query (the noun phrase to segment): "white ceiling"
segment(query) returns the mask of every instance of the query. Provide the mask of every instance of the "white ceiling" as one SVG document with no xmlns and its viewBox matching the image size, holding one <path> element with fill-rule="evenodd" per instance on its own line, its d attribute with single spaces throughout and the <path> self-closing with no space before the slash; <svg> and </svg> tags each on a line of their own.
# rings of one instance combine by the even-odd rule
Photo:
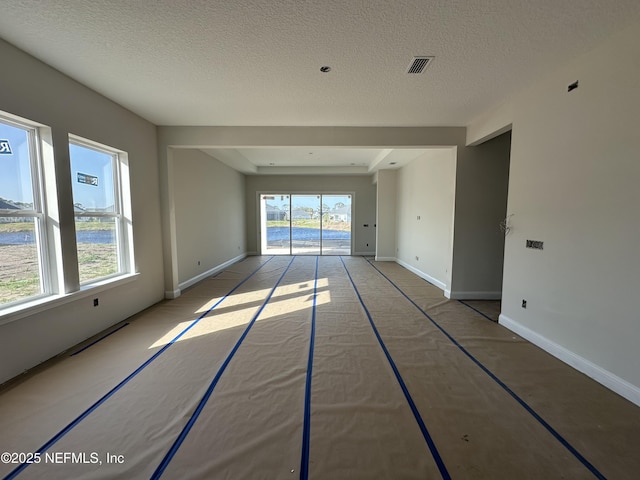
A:
<svg viewBox="0 0 640 480">
<path fill-rule="evenodd" d="M 0 37 L 157 125 L 308 126 L 464 126 L 532 81 L 593 46 L 640 16 L 640 0 L 271 0 L 114 0 L 104 1 L 70 0 L 58 1 L 22 0 L 3 2 L 0 15 Z M 436 58 L 422 75 L 405 73 L 414 55 L 432 55 Z M 258 168 L 274 159 L 275 152 L 237 152 Z M 282 164 L 308 161 L 303 152 L 287 151 L 277 157 Z M 370 163 L 373 152 L 351 151 L 346 163 Z M 331 66 L 332 72 L 320 73 L 322 65 Z"/>
<path fill-rule="evenodd" d="M 327 148 L 309 147 L 301 148 L 297 147 L 276 148 L 203 149 L 201 150 L 226 164 L 246 174 L 337 174 L 336 167 L 340 167 L 339 174 L 370 174 L 382 169 L 398 169 L 419 157 L 427 158 L 428 154 L 442 151 L 444 148 L 417 149 L 415 148 L 397 149 L 363 148 Z"/>
</svg>

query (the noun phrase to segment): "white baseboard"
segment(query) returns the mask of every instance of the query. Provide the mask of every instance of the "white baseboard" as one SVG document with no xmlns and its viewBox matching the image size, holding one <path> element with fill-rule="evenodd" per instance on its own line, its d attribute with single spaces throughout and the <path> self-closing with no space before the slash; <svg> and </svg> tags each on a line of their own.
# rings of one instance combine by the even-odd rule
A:
<svg viewBox="0 0 640 480">
<path fill-rule="evenodd" d="M 537 346 L 596 381 L 640 407 L 640 388 L 632 384 L 612 373 L 556 343 L 502 314 L 499 317 L 499 323 L 510 330 L 526 339 Z"/>
<path fill-rule="evenodd" d="M 396 259 L 396 262 L 405 268 L 422 278 L 426 280 L 430 283 L 444 291 L 447 289 L 446 284 L 439 280 L 425 273 L 405 262 L 399 259 Z"/>
<path fill-rule="evenodd" d="M 446 290 L 444 295 L 448 298 L 458 300 L 500 300 L 502 297 L 502 292 L 498 291 L 497 292 L 487 291 L 456 291 Z"/>
<path fill-rule="evenodd" d="M 165 299 L 173 299 L 178 298 L 181 294 L 181 290 L 179 289 L 175 289 L 177 290 L 169 291 L 165 291 L 164 296 L 165 294 Z"/>
<path fill-rule="evenodd" d="M 376 256 L 375 259 L 375 261 L 387 261 L 396 262 L 396 258 L 394 257 L 384 257 Z"/>
<path fill-rule="evenodd" d="M 232 259 L 227 261 L 200 274 L 184 282 L 179 283 L 179 289 L 183 290 L 197 283 L 202 280 L 211 276 L 215 274 L 229 266 L 245 258 L 248 254 L 244 253 Z"/>
<path fill-rule="evenodd" d="M 252 252 L 248 252 L 247 251 L 246 256 L 257 256 L 260 254 L 256 251 L 250 251 Z"/>
</svg>

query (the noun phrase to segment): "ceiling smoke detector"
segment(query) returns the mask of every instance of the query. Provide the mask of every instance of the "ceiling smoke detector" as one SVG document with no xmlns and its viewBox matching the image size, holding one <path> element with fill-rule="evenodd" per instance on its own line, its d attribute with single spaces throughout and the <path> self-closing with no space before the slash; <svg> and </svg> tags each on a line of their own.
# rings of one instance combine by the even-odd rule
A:
<svg viewBox="0 0 640 480">
<path fill-rule="evenodd" d="M 431 56 L 418 56 L 414 57 L 408 68 L 407 73 L 412 74 L 419 74 L 423 73 L 426 68 L 431 64 L 435 57 Z"/>
</svg>

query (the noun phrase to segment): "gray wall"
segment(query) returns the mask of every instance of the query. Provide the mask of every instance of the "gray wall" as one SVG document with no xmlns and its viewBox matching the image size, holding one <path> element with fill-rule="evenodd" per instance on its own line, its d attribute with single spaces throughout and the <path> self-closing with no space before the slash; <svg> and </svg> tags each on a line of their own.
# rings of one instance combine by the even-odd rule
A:
<svg viewBox="0 0 640 480">
<path fill-rule="evenodd" d="M 78 292 L 69 295 L 65 304 L 28 316 L 0 326 L 0 383 L 24 371 L 160 300 L 163 296 L 160 208 L 156 129 L 153 125 L 10 45 L 0 40 L 0 57 L 7 66 L 0 77 L 0 110 L 38 122 L 51 127 L 56 158 L 56 169 L 58 177 L 58 193 L 64 262 L 67 268 L 75 266 L 75 238 L 73 232 L 73 206 L 68 151 L 68 134 L 72 133 L 128 152 L 132 198 L 133 227 L 137 277 L 131 283 L 99 292 L 100 306 L 94 309 L 91 296 Z M 65 278 L 67 289 L 77 289 L 77 274 L 68 273 Z"/>
<path fill-rule="evenodd" d="M 235 258 L 245 254 L 246 237 L 245 232 L 245 207 L 244 176 L 210 156 L 198 150 L 186 149 L 176 149 L 173 155 L 173 184 L 175 200 L 176 239 L 178 262 L 178 277 L 180 285 Z"/>
<path fill-rule="evenodd" d="M 454 223 L 456 168 L 455 148 L 431 150 L 401 169 L 398 175 L 397 202 L 397 261 L 444 290 L 450 290 L 452 261 L 452 247 Z"/>
<path fill-rule="evenodd" d="M 396 206 L 397 182 L 397 170 L 380 170 L 375 177 L 377 193 L 376 248 L 376 260 L 383 261 L 394 261 L 396 256 L 397 209 Z"/>
<path fill-rule="evenodd" d="M 272 175 L 258 176 L 248 175 L 246 179 L 246 208 L 247 252 L 252 253 L 259 253 L 258 230 L 259 222 L 258 193 L 353 193 L 353 254 L 373 254 L 375 250 L 376 189 L 371 176 L 290 176 Z M 363 226 L 368 223 L 368 227 Z"/>
<path fill-rule="evenodd" d="M 636 300 L 640 287 L 640 223 L 638 219 L 640 166 L 637 143 L 640 120 L 640 96 L 637 88 L 640 75 L 640 25 L 637 21 L 629 29 L 619 32 L 593 50 L 540 79 L 492 114 L 487 114 L 472 127 L 470 141 L 474 142 L 508 122 L 513 124 L 508 208 L 512 229 L 506 239 L 502 312 L 500 322 L 636 403 L 640 405 L 640 316 Z M 543 251 L 525 248 L 527 239 L 544 241 Z M 580 87 L 569 93 L 566 87 L 577 79 Z M 520 307 L 523 299 L 527 299 L 527 309 Z"/>
<path fill-rule="evenodd" d="M 453 252 L 453 272 L 451 288 L 451 298 L 468 299 L 501 299 L 504 243 L 504 235 L 499 228 L 500 223 L 506 216 L 510 153 L 511 134 L 508 132 L 478 146 L 458 149 L 456 180 L 455 222 Z"/>
<path fill-rule="evenodd" d="M 446 295 L 455 299 L 501 299 L 504 243 L 504 237 L 498 226 L 506 216 L 510 147 L 510 132 L 478 146 L 432 149 L 399 171 L 397 185 L 397 248 L 396 257 L 398 262 L 444 290 Z"/>
</svg>

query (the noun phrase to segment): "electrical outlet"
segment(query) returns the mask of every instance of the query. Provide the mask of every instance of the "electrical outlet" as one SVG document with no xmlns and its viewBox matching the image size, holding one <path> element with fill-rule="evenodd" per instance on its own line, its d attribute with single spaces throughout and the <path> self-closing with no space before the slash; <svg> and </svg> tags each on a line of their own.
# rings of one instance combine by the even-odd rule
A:
<svg viewBox="0 0 640 480">
<path fill-rule="evenodd" d="M 95 307 L 99 306 L 99 299 L 97 298 L 96 297 L 93 301 L 93 306 Z"/>
<path fill-rule="evenodd" d="M 522 301 L 522 308 L 526 309 L 527 307 L 527 302 L 524 298 Z"/>
</svg>

